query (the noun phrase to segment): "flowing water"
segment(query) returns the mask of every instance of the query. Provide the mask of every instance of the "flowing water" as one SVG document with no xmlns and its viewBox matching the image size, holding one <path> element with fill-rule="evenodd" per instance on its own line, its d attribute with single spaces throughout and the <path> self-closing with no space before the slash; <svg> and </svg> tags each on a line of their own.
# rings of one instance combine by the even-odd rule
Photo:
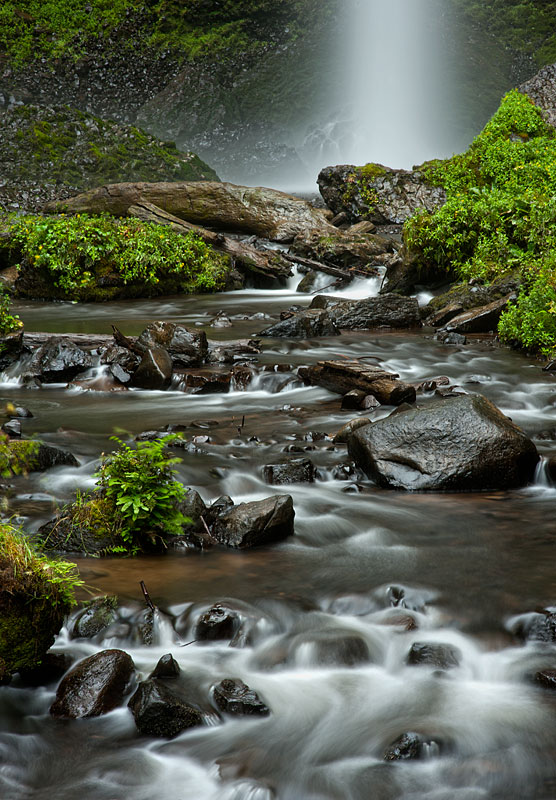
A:
<svg viewBox="0 0 556 800">
<path fill-rule="evenodd" d="M 184 452 L 179 477 L 209 501 L 227 493 L 240 503 L 284 491 L 292 495 L 296 513 L 295 536 L 275 546 L 245 552 L 217 549 L 129 559 L 77 559 L 84 579 L 97 590 L 120 595 L 119 621 L 92 640 L 72 639 L 64 628 L 53 649 L 78 659 L 105 648 L 122 647 L 134 657 L 138 680 L 147 676 L 161 655 L 170 651 L 182 666 L 182 685 L 205 712 L 206 724 L 168 741 L 139 736 L 126 706 L 97 719 L 58 721 L 48 715 L 56 684 L 31 689 L 18 679 L 0 690 L 0 797 L 4 800 L 265 800 L 449 800 L 552 798 L 556 773 L 554 698 L 529 681 L 535 670 L 556 666 L 554 645 L 522 642 L 511 633 L 523 614 L 554 602 L 554 513 L 556 493 L 540 469 L 536 484 L 521 490 L 483 494 L 408 494 L 381 490 L 350 468 L 345 449 L 321 434 L 335 431 L 354 414 L 340 410 L 340 399 L 322 389 L 304 387 L 295 378 L 294 367 L 330 357 L 360 357 L 383 363 L 411 382 L 445 375 L 465 390 L 484 393 L 535 439 L 542 453 L 551 455 L 556 446 L 543 432 L 556 429 L 555 380 L 536 363 L 486 340 L 474 340 L 464 347 L 446 347 L 424 332 L 372 331 L 310 341 L 266 340 L 260 363 L 283 368 L 260 373 L 246 391 L 196 397 L 179 391 L 100 393 L 54 386 L 25 390 L 14 377 L 4 376 L 0 398 L 28 406 L 36 416 L 23 422 L 25 432 L 74 451 L 82 465 L 16 479 L 10 507 L 32 531 L 77 489 L 92 486 L 92 474 L 114 428 L 134 434 L 170 423 L 187 424 L 189 437 L 209 432 L 210 440 Z M 131 336 L 155 318 L 203 328 L 212 340 L 252 336 L 291 303 L 308 302 L 289 288 L 278 291 L 249 290 L 216 296 L 166 298 L 95 306 L 29 303 L 18 308 L 29 330 L 107 332 L 112 321 Z M 225 677 L 238 677 L 259 693 L 271 710 L 269 718 L 217 718 L 210 688 Z M 241 616 L 243 636 L 230 647 L 228 641 L 190 644 L 198 617 L 217 601 L 232 606 Z M 312 458 L 319 472 L 316 483 L 271 488 L 262 481 L 262 466 L 300 455 Z M 447 672 L 406 665 L 407 651 L 418 641 L 448 643 L 462 650 L 461 665 Z M 423 760 L 385 763 L 384 750 L 404 732 L 417 730 L 431 743 Z M 140 644 L 136 624 L 144 609 L 138 581 L 144 580 L 158 608 L 152 646 Z M 220 309 L 232 318 L 232 328 L 211 328 L 211 321 Z M 360 283 L 351 294 L 375 293 L 377 285 Z M 352 659 L 353 638 L 364 659 Z"/>
</svg>

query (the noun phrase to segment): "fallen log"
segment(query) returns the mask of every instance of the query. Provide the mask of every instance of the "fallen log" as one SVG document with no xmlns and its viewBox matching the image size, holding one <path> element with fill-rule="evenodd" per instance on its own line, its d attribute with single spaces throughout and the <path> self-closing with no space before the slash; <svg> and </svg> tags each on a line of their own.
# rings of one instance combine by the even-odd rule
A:
<svg viewBox="0 0 556 800">
<path fill-rule="evenodd" d="M 347 361 L 322 361 L 309 367 L 299 367 L 298 376 L 308 385 L 317 385 L 335 393 L 344 395 L 353 390 L 358 390 L 374 397 L 382 404 L 399 406 L 403 402 L 415 403 L 416 395 L 415 387 L 398 380 L 398 374 L 385 371 L 382 368 L 366 364 L 356 360 Z"/>
<path fill-rule="evenodd" d="M 82 349 L 87 350 L 92 350 L 101 347 L 106 347 L 114 343 L 112 335 L 98 334 L 70 333 L 30 332 L 25 332 L 23 338 L 24 346 L 34 349 L 41 346 L 54 338 L 59 338 L 66 339 Z"/>
<path fill-rule="evenodd" d="M 280 242 L 291 242 L 299 232 L 317 229 L 324 235 L 328 233 L 337 233 L 337 229 L 330 225 L 325 211 L 314 208 L 305 200 L 269 188 L 240 186 L 229 183 L 200 181 L 181 182 L 126 183 L 106 184 L 62 201 L 54 201 L 46 204 L 44 210 L 48 213 L 107 213 L 117 216 L 126 216 L 130 207 L 145 203 L 153 204 L 180 219 L 205 227 L 250 234 Z"/>
<path fill-rule="evenodd" d="M 245 272 L 253 272 L 274 279 L 285 278 L 291 276 L 291 268 L 282 258 L 282 254 L 272 251 L 262 251 L 245 242 L 203 228 L 181 219 L 173 215 L 161 208 L 148 202 L 141 202 L 130 206 L 127 210 L 127 215 L 148 222 L 152 222 L 169 227 L 175 232 L 183 234 L 193 231 L 206 243 L 218 251 L 226 253 L 231 256 L 236 266 Z"/>
</svg>

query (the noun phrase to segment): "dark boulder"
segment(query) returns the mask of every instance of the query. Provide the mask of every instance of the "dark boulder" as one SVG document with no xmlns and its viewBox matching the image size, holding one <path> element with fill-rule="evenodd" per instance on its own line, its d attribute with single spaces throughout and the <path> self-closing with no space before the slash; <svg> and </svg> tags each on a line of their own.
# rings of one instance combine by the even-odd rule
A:
<svg viewBox="0 0 556 800">
<path fill-rule="evenodd" d="M 128 654 L 120 650 L 114 649 L 99 652 L 79 662 L 63 679 L 58 687 L 56 698 L 50 709 L 50 713 L 55 717 L 72 718 L 99 716 L 109 712 L 121 703 L 134 669 L 134 662 Z"/>
<path fill-rule="evenodd" d="M 418 733 L 412 732 L 408 732 L 403 734 L 388 747 L 384 754 L 384 760 L 389 762 L 394 761 L 412 760 L 429 758 L 439 753 L 440 749 L 439 744 L 433 740 L 426 738 Z"/>
<path fill-rule="evenodd" d="M 314 465 L 310 459 L 302 458 L 294 459 L 283 464 L 271 465 L 265 465 L 263 468 L 263 477 L 266 483 L 273 485 L 283 485 L 299 483 L 312 483 L 315 478 L 315 470 Z"/>
<path fill-rule="evenodd" d="M 292 498 L 288 495 L 276 495 L 263 500 L 237 505 L 219 516 L 215 521 L 211 529 L 211 534 L 219 543 L 240 549 L 269 544 L 294 534 L 294 511 Z"/>
<path fill-rule="evenodd" d="M 386 294 L 360 300 L 343 302 L 328 310 L 329 315 L 338 328 L 347 330 L 370 329 L 381 327 L 402 328 L 412 328 L 421 326 L 419 308 L 417 299 L 413 297 L 405 297 L 395 294 Z"/>
<path fill-rule="evenodd" d="M 225 679 L 214 687 L 214 701 L 220 711 L 230 714 L 237 715 L 249 715 L 266 716 L 271 712 L 266 705 L 260 698 L 258 694 L 239 679 L 235 678 L 233 679 Z"/>
<path fill-rule="evenodd" d="M 297 654 L 300 648 L 304 649 L 303 660 L 318 666 L 333 666 L 354 667 L 364 663 L 368 663 L 370 659 L 370 654 L 368 646 L 363 637 L 353 631 L 337 630 L 324 630 L 301 635 L 295 638 L 292 644 L 292 652 Z"/>
<path fill-rule="evenodd" d="M 158 680 L 151 678 L 146 681 L 140 683 L 128 704 L 134 718 L 137 729 L 141 734 L 163 738 L 173 738 L 185 730 L 203 724 L 203 716 L 199 710 L 186 702 L 181 697 Z"/>
<path fill-rule="evenodd" d="M 534 682 L 542 688 L 552 690 L 556 690 L 556 669 L 544 669 L 535 673 L 534 678 Z"/>
<path fill-rule="evenodd" d="M 59 512 L 56 516 L 42 525 L 37 532 L 37 538 L 44 550 L 67 553 L 81 553 L 85 555 L 97 557 L 112 552 L 113 547 L 122 543 L 115 537 L 100 533 L 88 525 L 81 527 L 74 523 L 71 517 Z"/>
<path fill-rule="evenodd" d="M 24 341 L 24 336 L 23 325 L 21 328 L 10 333 L 0 336 L 0 370 L 4 370 L 19 359 L 23 353 Z"/>
<path fill-rule="evenodd" d="M 485 333 L 497 331 L 498 323 L 503 312 L 508 306 L 510 300 L 515 299 L 516 295 L 512 294 L 480 307 L 472 309 L 452 317 L 445 326 L 444 330 L 448 332 L 453 332 L 461 334 L 472 333 Z"/>
<path fill-rule="evenodd" d="M 153 671 L 149 677 L 152 678 L 174 678 L 179 676 L 180 672 L 180 668 L 178 663 L 174 657 L 170 654 L 164 654 L 159 660 Z"/>
<path fill-rule="evenodd" d="M 340 331 L 327 310 L 313 309 L 306 309 L 290 316 L 271 326 L 261 331 L 259 335 L 267 337 L 305 338 L 329 336 L 336 336 L 340 335 Z"/>
<path fill-rule="evenodd" d="M 90 638 L 95 636 L 115 621 L 117 616 L 116 611 L 119 599 L 115 596 L 103 596 L 105 597 L 96 598 L 86 604 L 84 609 L 80 612 L 74 620 L 71 632 L 71 638 Z"/>
<path fill-rule="evenodd" d="M 171 322 L 157 321 L 147 325 L 137 340 L 137 345 L 146 349 L 161 348 L 167 351 L 175 365 L 185 367 L 199 366 L 206 360 L 208 353 L 208 341 L 204 331 L 190 331 L 186 327 Z"/>
<path fill-rule="evenodd" d="M 429 491 L 473 491 L 496 490 L 523 486 L 532 480 L 539 457 L 535 446 L 527 436 L 489 401 L 481 395 L 467 395 L 442 400 L 370 424 L 355 431 L 348 437 L 348 452 L 362 469 L 382 486 L 390 488 Z"/>
<path fill-rule="evenodd" d="M 102 364 L 107 364 L 111 373 L 120 383 L 127 384 L 129 383 L 133 374 L 137 368 L 141 360 L 140 356 L 128 349 L 118 345 L 112 344 L 103 351 L 100 358 Z"/>
<path fill-rule="evenodd" d="M 153 348 L 146 350 L 138 367 L 133 375 L 132 380 L 133 385 L 144 389 L 153 390 L 167 389 L 171 381 L 173 370 L 172 361 L 167 351 L 161 348 Z"/>
<path fill-rule="evenodd" d="M 538 612 L 524 615 L 518 619 L 513 629 L 514 633 L 524 640 L 546 642 L 556 642 L 556 611 L 545 610 L 542 613 Z"/>
<path fill-rule="evenodd" d="M 407 663 L 412 666 L 421 665 L 426 665 L 435 667 L 439 669 L 448 669 L 459 666 L 462 656 L 460 649 L 447 644 L 442 644 L 422 642 L 415 642 L 412 646 L 407 657 Z"/>
<path fill-rule="evenodd" d="M 44 383 L 66 382 L 72 380 L 77 374 L 94 366 L 94 360 L 90 354 L 81 349 L 71 341 L 62 337 L 53 337 L 35 351 L 27 370 L 27 374 L 36 377 Z"/>
<path fill-rule="evenodd" d="M 216 604 L 200 617 L 195 628 L 195 639 L 202 641 L 212 641 L 232 639 L 236 632 L 239 625 L 239 617 L 236 611 L 220 604 Z"/>
</svg>

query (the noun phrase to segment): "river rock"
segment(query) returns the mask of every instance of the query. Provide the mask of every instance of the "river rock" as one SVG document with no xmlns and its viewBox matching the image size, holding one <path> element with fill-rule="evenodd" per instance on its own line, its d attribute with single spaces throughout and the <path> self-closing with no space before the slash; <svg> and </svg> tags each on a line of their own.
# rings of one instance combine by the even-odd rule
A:
<svg viewBox="0 0 556 800">
<path fill-rule="evenodd" d="M 309 270 L 304 276 L 296 288 L 296 292 L 301 293 L 310 293 L 315 290 L 316 286 L 320 279 L 320 274 L 313 270 Z"/>
<path fill-rule="evenodd" d="M 550 642 L 556 642 L 556 611 L 547 610 L 542 613 L 538 612 L 526 615 L 519 619 L 513 631 L 523 639 L 531 641 Z"/>
<path fill-rule="evenodd" d="M 486 333 L 496 331 L 502 313 L 507 308 L 510 301 L 516 298 L 516 294 L 512 294 L 505 297 L 485 305 L 454 316 L 446 324 L 444 330 L 449 333 L 455 332 L 460 334 L 473 333 Z"/>
<path fill-rule="evenodd" d="M 291 252 L 297 255 L 343 269 L 359 268 L 363 270 L 370 265 L 377 263 L 377 257 L 389 253 L 396 252 L 399 246 L 394 240 L 383 236 L 369 233 L 346 232 L 336 229 L 334 233 L 328 232 L 324 237 L 320 231 L 306 231 L 297 235 L 291 247 Z"/>
<path fill-rule="evenodd" d="M 350 221 L 355 222 L 364 219 L 378 224 L 403 223 L 418 210 L 433 211 L 445 203 L 446 195 L 444 188 L 427 184 L 423 173 L 418 169 L 411 171 L 400 169 L 392 169 L 379 164 L 367 164 L 366 166 L 342 165 L 326 167 L 320 173 L 318 177 L 319 190 L 327 206 L 336 214 L 344 211 Z"/>
<path fill-rule="evenodd" d="M 467 395 L 434 402 L 429 405 L 377 421 L 354 432 L 348 439 L 348 451 L 360 467 L 381 486 L 398 489 L 436 491 L 474 491 L 497 490 L 522 486 L 532 480 L 539 457 L 536 448 L 529 438 L 482 395 Z"/>
<path fill-rule="evenodd" d="M 37 350 L 33 355 L 26 374 L 34 376 L 45 383 L 66 382 L 72 380 L 77 374 L 94 366 L 94 361 L 91 355 L 81 349 L 68 339 L 61 337 L 55 337 L 50 339 Z"/>
<path fill-rule="evenodd" d="M 352 390 L 358 390 L 368 395 L 373 395 L 380 404 L 399 405 L 406 402 L 411 403 L 415 402 L 416 396 L 416 390 L 414 386 L 400 381 L 398 374 L 389 372 L 376 365 L 372 365 L 356 360 L 339 360 L 335 361 L 321 361 L 308 367 L 299 367 L 298 376 L 307 384 L 320 386 L 332 392 L 343 395 Z"/>
<path fill-rule="evenodd" d="M 71 632 L 71 638 L 92 638 L 115 621 L 117 616 L 116 611 L 118 604 L 118 598 L 115 596 L 106 596 L 104 597 L 96 598 L 85 605 L 85 607 L 77 616 L 74 620 Z"/>
<path fill-rule="evenodd" d="M 407 657 L 407 663 L 412 666 L 419 665 L 426 665 L 433 666 L 439 669 L 449 669 L 460 665 L 462 654 L 459 648 L 446 644 L 419 642 L 415 642 L 412 646 Z"/>
<path fill-rule="evenodd" d="M 173 738 L 186 729 L 203 724 L 203 717 L 200 711 L 191 705 L 157 679 L 152 678 L 140 683 L 128 704 L 134 718 L 137 729 L 141 734 L 163 738 Z"/>
<path fill-rule="evenodd" d="M 153 390 L 167 389 L 171 381 L 173 370 L 172 361 L 167 351 L 162 348 L 157 347 L 146 350 L 132 378 L 133 385 L 144 389 Z"/>
<path fill-rule="evenodd" d="M 100 358 L 102 364 L 108 364 L 111 373 L 120 383 L 127 384 L 131 381 L 132 376 L 137 368 L 141 360 L 140 356 L 126 348 L 115 344 L 113 344 L 102 351 Z"/>
<path fill-rule="evenodd" d="M 20 329 L 11 332 L 4 335 L 0 336 L 0 370 L 4 370 L 9 366 L 17 361 L 21 356 L 23 352 L 24 342 L 24 330 L 22 325 Z"/>
<path fill-rule="evenodd" d="M 307 634 L 303 634 L 296 638 L 292 644 L 292 651 L 295 656 L 296 663 L 304 662 L 320 666 L 333 666 L 354 667 L 364 663 L 368 663 L 370 659 L 370 652 L 367 644 L 362 636 L 352 631 L 324 630 Z M 300 658 L 299 654 L 300 648 L 304 651 Z"/>
<path fill-rule="evenodd" d="M 203 530 L 203 524 L 201 518 L 207 511 L 207 507 L 199 493 L 195 489 L 188 488 L 186 496 L 180 507 L 180 511 L 188 518 L 189 522 L 184 524 L 184 530 L 186 533 L 191 532 L 195 532 Z"/>
<path fill-rule="evenodd" d="M 394 761 L 421 759 L 429 757 L 433 754 L 438 753 L 439 749 L 438 743 L 430 739 L 425 738 L 422 734 L 414 732 L 406 732 L 393 742 L 387 749 L 384 754 L 384 760 L 389 762 Z"/>
<path fill-rule="evenodd" d="M 213 694 L 215 703 L 220 711 L 234 715 L 248 715 L 265 716 L 269 715 L 270 711 L 266 705 L 260 698 L 258 694 L 239 679 L 235 678 L 229 678 L 222 681 L 214 687 Z"/>
<path fill-rule="evenodd" d="M 159 660 L 153 671 L 149 677 L 152 678 L 174 678 L 179 676 L 181 670 L 177 661 L 171 654 L 164 654 Z"/>
<path fill-rule="evenodd" d="M 277 495 L 258 501 L 237 505 L 219 516 L 215 521 L 211 529 L 211 534 L 218 542 L 227 546 L 242 549 L 269 544 L 285 538 L 294 534 L 294 519 L 295 515 L 292 498 L 288 495 Z"/>
<path fill-rule="evenodd" d="M 271 338 L 274 337 L 297 338 L 308 338 L 326 336 L 336 336 L 340 335 L 340 331 L 327 310 L 315 309 L 306 309 L 290 316 L 271 326 L 261 331 L 259 335 Z"/>
<path fill-rule="evenodd" d="M 137 345 L 146 349 L 162 348 L 169 354 L 175 366 L 190 367 L 200 366 L 206 360 L 208 353 L 208 341 L 204 331 L 190 331 L 186 327 L 170 322 L 162 321 L 150 322 L 137 339 Z"/>
<path fill-rule="evenodd" d="M 203 641 L 211 641 L 232 639 L 237 630 L 239 623 L 239 617 L 236 611 L 221 604 L 216 604 L 200 617 L 195 628 L 195 639 Z"/>
<path fill-rule="evenodd" d="M 351 434 L 355 431 L 372 423 L 368 417 L 357 417 L 346 423 L 333 437 L 334 444 L 346 444 Z"/>
<path fill-rule="evenodd" d="M 541 108 L 544 112 L 543 117 L 554 127 L 556 127 L 556 64 L 545 66 L 531 78 L 524 83 L 519 87 L 519 91 L 529 96 L 535 105 Z"/>
<path fill-rule="evenodd" d="M 36 440 L 11 439 L 4 444 L 6 449 L 0 458 L 0 469 L 9 471 L 18 474 L 36 471 L 44 471 L 56 466 L 67 466 L 78 467 L 80 462 L 69 452 L 56 447 Z"/>
<path fill-rule="evenodd" d="M 67 718 L 76 718 L 99 716 L 109 712 L 121 703 L 134 669 L 134 663 L 130 656 L 121 650 L 113 649 L 99 652 L 79 662 L 63 679 L 58 687 L 55 700 L 50 709 L 51 716 Z"/>
<path fill-rule="evenodd" d="M 314 465 L 310 459 L 302 458 L 294 459 L 283 464 L 271 465 L 265 465 L 263 468 L 263 477 L 266 483 L 273 485 L 284 485 L 298 483 L 313 483 L 315 476 L 315 470 Z"/>
<path fill-rule="evenodd" d="M 340 303 L 328 310 L 331 319 L 338 328 L 347 330 L 370 329 L 381 327 L 402 328 L 419 328 L 421 324 L 418 301 L 413 297 L 405 297 L 395 294 L 385 294 L 374 297 Z"/>
</svg>

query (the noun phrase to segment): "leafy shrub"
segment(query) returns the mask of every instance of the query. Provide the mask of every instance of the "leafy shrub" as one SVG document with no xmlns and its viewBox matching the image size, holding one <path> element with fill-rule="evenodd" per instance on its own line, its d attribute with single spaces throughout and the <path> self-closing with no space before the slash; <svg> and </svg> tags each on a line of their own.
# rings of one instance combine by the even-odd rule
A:
<svg viewBox="0 0 556 800">
<path fill-rule="evenodd" d="M 462 279 L 473 279 L 487 283 L 509 270 L 521 270 L 523 284 L 518 305 L 504 316 L 499 331 L 504 340 L 513 340 L 528 348 L 541 348 L 545 354 L 556 348 L 555 308 L 550 300 L 542 301 L 543 294 L 549 298 L 553 288 L 553 261 L 556 248 L 556 130 L 546 123 L 539 108 L 516 90 L 505 96 L 498 111 L 466 152 L 445 161 L 435 161 L 422 167 L 429 182 L 446 187 L 447 203 L 434 213 L 419 213 L 407 222 L 404 229 L 405 242 L 417 255 L 422 266 L 433 265 L 456 272 Z"/>
<path fill-rule="evenodd" d="M 129 219 L 119 220 L 106 215 L 95 216 L 79 215 L 73 216 L 12 218 L 10 232 L 13 242 L 21 248 L 22 255 L 36 271 L 44 271 L 63 296 L 72 298 L 91 299 L 91 290 L 95 290 L 100 278 L 107 276 L 121 285 L 137 284 L 156 294 L 156 286 L 172 279 L 182 290 L 199 291 L 215 290 L 222 288 L 229 265 L 227 257 L 214 251 L 194 231 L 182 235 L 158 224 Z"/>
<path fill-rule="evenodd" d="M 11 304 L 8 295 L 0 290 L 0 336 L 5 336 L 21 329 L 23 324 L 17 314 L 13 316 L 10 312 L 10 308 Z"/>
</svg>

